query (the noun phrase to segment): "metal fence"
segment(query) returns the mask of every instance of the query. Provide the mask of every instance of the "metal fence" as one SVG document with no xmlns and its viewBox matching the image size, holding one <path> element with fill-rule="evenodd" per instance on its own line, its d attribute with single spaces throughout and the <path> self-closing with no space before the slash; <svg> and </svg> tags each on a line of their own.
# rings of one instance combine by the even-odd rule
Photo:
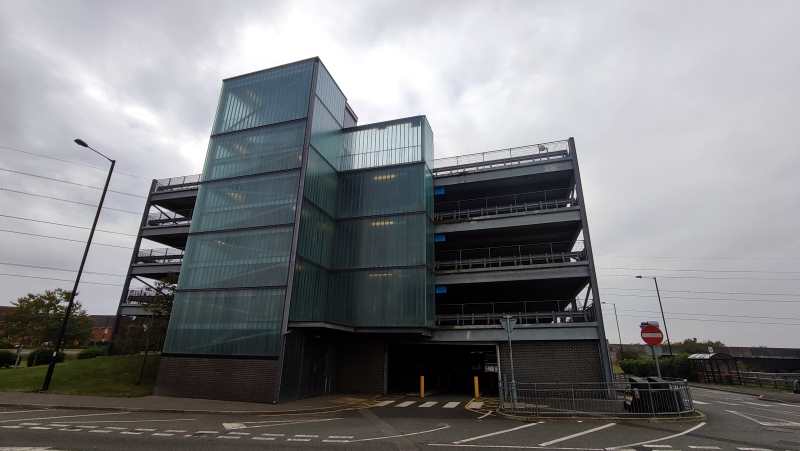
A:
<svg viewBox="0 0 800 451">
<path fill-rule="evenodd" d="M 434 160 L 433 174 L 438 176 L 451 175 L 470 172 L 475 172 L 507 166 L 525 164 L 538 161 L 568 158 L 569 154 L 568 140 L 550 142 L 465 155 L 438 159 Z"/>
<path fill-rule="evenodd" d="M 194 174 L 192 175 L 160 179 L 156 180 L 156 184 L 155 191 L 157 192 L 184 189 L 189 189 L 198 186 L 201 178 L 201 174 Z"/>
<path fill-rule="evenodd" d="M 486 269 L 530 265 L 572 263 L 586 260 L 586 253 L 582 239 L 574 242 L 561 242 L 465 249 L 447 250 L 436 253 L 435 271 L 459 271 L 477 269 Z"/>
<path fill-rule="evenodd" d="M 551 190 L 477 198 L 446 202 L 439 202 L 436 206 L 437 210 L 434 215 L 434 219 L 439 223 L 456 222 L 468 220 L 477 217 L 527 213 L 542 210 L 571 207 L 577 205 L 577 201 L 572 194 L 572 189 L 555 189 Z"/>
<path fill-rule="evenodd" d="M 161 211 L 149 212 L 146 226 L 153 227 L 165 226 L 186 225 L 190 223 L 191 219 L 177 214 L 169 215 Z"/>
<path fill-rule="evenodd" d="M 779 373 L 757 372 L 740 372 L 739 375 L 740 383 L 743 385 L 756 385 L 760 387 L 771 387 L 777 389 L 792 390 L 796 380 L 800 380 L 800 373 Z"/>
<path fill-rule="evenodd" d="M 161 264 L 178 263 L 182 262 L 184 251 L 179 249 L 169 248 L 157 248 L 153 249 L 140 249 L 137 254 L 137 262 L 148 263 L 157 263 Z"/>
<path fill-rule="evenodd" d="M 652 417 L 677 416 L 687 416 L 695 414 L 690 390 L 686 381 L 682 380 L 652 379 L 639 382 L 579 383 L 574 384 L 556 383 L 513 383 L 504 376 L 500 389 L 500 410 L 506 413 L 523 416 L 560 417 L 585 416 Z"/>
<path fill-rule="evenodd" d="M 593 313 L 590 309 L 581 311 L 562 311 L 540 312 L 525 312 L 507 313 L 517 319 L 517 325 L 559 325 L 588 322 L 593 321 Z M 452 327 L 465 326 L 499 326 L 501 318 L 505 317 L 506 314 L 500 313 L 437 313 L 436 318 L 436 322 L 437 326 L 448 326 Z"/>
</svg>

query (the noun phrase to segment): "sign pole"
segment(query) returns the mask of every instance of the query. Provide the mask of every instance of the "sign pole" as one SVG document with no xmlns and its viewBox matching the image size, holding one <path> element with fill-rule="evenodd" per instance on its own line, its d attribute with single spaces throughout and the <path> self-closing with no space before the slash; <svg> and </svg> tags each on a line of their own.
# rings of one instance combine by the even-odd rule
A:
<svg viewBox="0 0 800 451">
<path fill-rule="evenodd" d="M 654 346 L 650 346 L 653 358 L 654 359 L 658 377 L 660 378 L 662 377 L 659 362 L 655 352 L 655 348 Z"/>
<path fill-rule="evenodd" d="M 511 333 L 517 320 L 510 315 L 505 315 L 501 321 L 507 333 L 508 344 L 509 348 L 509 353 L 511 376 L 511 387 L 512 403 L 516 408 L 517 400 L 517 395 L 515 374 L 513 358 L 513 350 L 512 346 Z"/>
</svg>

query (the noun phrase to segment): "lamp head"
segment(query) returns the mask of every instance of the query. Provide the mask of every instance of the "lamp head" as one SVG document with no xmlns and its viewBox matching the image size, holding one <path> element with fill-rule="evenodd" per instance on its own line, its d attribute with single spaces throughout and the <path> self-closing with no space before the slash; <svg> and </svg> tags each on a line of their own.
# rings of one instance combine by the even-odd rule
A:
<svg viewBox="0 0 800 451">
<path fill-rule="evenodd" d="M 89 148 L 89 145 L 84 141 L 81 139 L 77 138 L 73 141 L 78 145 L 87 148 Z"/>
</svg>

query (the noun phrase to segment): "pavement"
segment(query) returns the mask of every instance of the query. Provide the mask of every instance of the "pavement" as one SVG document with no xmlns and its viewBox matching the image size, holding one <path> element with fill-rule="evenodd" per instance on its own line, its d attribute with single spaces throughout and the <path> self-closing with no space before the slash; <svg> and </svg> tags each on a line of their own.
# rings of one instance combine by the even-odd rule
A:
<svg viewBox="0 0 800 451">
<path fill-rule="evenodd" d="M 520 422 L 496 416 L 465 396 L 440 395 L 424 399 L 398 396 L 370 400 L 359 407 L 333 408 L 323 412 L 217 413 L 167 412 L 29 407 L 0 407 L 0 451 L 29 449 L 70 450 L 128 450 L 311 449 L 395 450 L 437 449 L 556 450 L 628 451 L 659 450 L 667 451 L 712 450 L 759 451 L 800 450 L 800 404 L 767 402 L 750 395 L 693 388 L 693 397 L 706 419 L 692 422 L 593 420 L 570 419 L 533 422 Z"/>
<path fill-rule="evenodd" d="M 760 387 L 737 385 L 723 385 L 711 384 L 689 383 L 692 387 L 736 393 L 747 394 L 757 396 L 763 400 L 779 402 L 797 403 L 800 404 L 800 394 Z"/>
</svg>

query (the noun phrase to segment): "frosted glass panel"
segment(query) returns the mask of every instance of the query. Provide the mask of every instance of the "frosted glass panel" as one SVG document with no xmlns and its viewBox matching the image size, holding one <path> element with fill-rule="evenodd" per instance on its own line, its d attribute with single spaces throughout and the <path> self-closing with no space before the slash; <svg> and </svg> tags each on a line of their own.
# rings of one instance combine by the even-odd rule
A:
<svg viewBox="0 0 800 451">
<path fill-rule="evenodd" d="M 347 130 L 344 139 L 344 152 L 338 166 L 339 170 L 350 170 L 397 164 L 423 161 L 422 146 L 422 123 L 426 120 L 422 117 L 401 120 Z"/>
<path fill-rule="evenodd" d="M 320 64 L 318 69 L 317 90 L 317 94 L 339 124 L 343 124 L 346 99 L 341 91 L 326 69 L 324 65 Z"/>
<path fill-rule="evenodd" d="M 293 299 L 291 303 L 290 316 L 290 321 L 328 321 L 327 309 L 329 281 L 329 274 L 327 270 L 300 259 L 296 265 L 294 281 Z"/>
<path fill-rule="evenodd" d="M 301 166 L 302 150 L 306 125 L 305 121 L 288 124 L 284 124 L 226 135 L 211 138 L 208 150 L 202 180 L 213 180 L 237 176 L 296 168 Z"/>
<path fill-rule="evenodd" d="M 313 67 L 314 61 L 310 61 L 259 72 L 224 81 L 213 129 L 214 134 L 246 129 L 306 117 L 307 113 Z"/>
<path fill-rule="evenodd" d="M 338 185 L 338 176 L 334 168 L 312 147 L 309 149 L 304 186 L 304 191 L 305 197 L 326 212 L 333 218 L 336 214 L 336 205 Z"/>
<path fill-rule="evenodd" d="M 196 292 L 178 292 L 175 298 L 164 348 L 164 353 L 191 354 L 213 354 L 230 355 L 273 356 L 279 353 L 282 311 L 285 293 L 285 289 L 257 289 Z"/>
<path fill-rule="evenodd" d="M 191 232 L 273 225 L 293 223 L 294 219 L 299 178 L 299 170 L 286 173 L 280 173 L 202 184 L 199 189 L 195 210 L 191 225 Z"/>
<path fill-rule="evenodd" d="M 179 289 L 254 287 L 286 284 L 289 257 L 292 238 L 292 227 L 276 227 L 272 228 L 231 232 L 219 232 L 189 236 L 179 279 Z"/>
<path fill-rule="evenodd" d="M 339 218 L 407 212 L 426 211 L 425 196 L 424 163 L 414 165 L 400 166 L 360 171 L 340 173 L 339 178 L 338 203 Z"/>
<path fill-rule="evenodd" d="M 301 215 L 298 246 L 298 255 L 299 255 L 327 268 L 331 268 L 331 260 L 333 252 L 334 238 L 336 226 L 333 220 L 311 204 L 305 204 L 302 208 Z"/>
<path fill-rule="evenodd" d="M 392 269 L 353 271 L 335 273 L 335 278 L 332 289 L 332 302 L 347 302 L 352 303 L 354 325 L 360 327 L 374 327 L 387 326 L 402 327 L 423 326 L 427 323 L 428 293 L 427 280 L 428 274 L 425 268 L 410 268 L 406 269 Z"/>
<path fill-rule="evenodd" d="M 428 219 L 425 214 L 396 216 L 380 216 L 343 221 L 337 223 L 335 263 L 337 268 L 359 268 L 426 265 L 426 256 Z"/>
<path fill-rule="evenodd" d="M 326 108 L 322 104 L 319 98 L 315 98 L 315 104 L 314 115 L 312 123 L 311 140 L 311 144 L 332 166 L 337 167 L 338 162 L 344 146 L 343 142 L 344 136 L 341 131 L 341 125 L 334 119 Z"/>
</svg>

